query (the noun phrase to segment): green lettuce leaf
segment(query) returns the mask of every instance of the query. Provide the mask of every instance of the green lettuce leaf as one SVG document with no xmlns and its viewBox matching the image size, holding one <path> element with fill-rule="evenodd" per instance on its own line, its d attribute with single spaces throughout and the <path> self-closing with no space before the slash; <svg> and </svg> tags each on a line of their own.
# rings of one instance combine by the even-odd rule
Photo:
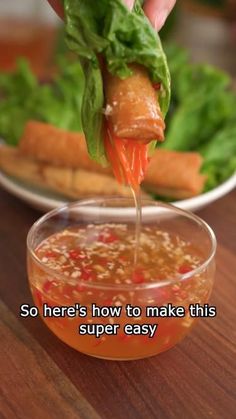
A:
<svg viewBox="0 0 236 419">
<path fill-rule="evenodd" d="M 207 64 L 198 64 L 190 63 L 188 55 L 185 49 L 181 48 L 171 42 L 165 46 L 172 78 L 172 99 L 167 121 L 166 140 L 162 147 L 172 150 L 187 151 L 197 151 L 203 156 L 204 160 L 202 170 L 207 176 L 205 191 L 213 189 L 232 175 L 236 170 L 236 120 L 235 116 L 236 102 L 236 95 L 231 85 L 232 84 L 230 76 L 223 71 Z"/>
<path fill-rule="evenodd" d="M 198 149 L 204 158 L 204 163 L 202 169 L 203 173 L 207 174 L 208 180 L 207 178 L 206 190 L 210 190 L 229 178 L 236 170 L 236 123 L 231 122 L 224 127 L 206 144 Z"/>
<path fill-rule="evenodd" d="M 13 74 L 0 74 L 0 135 L 8 144 L 17 145 L 23 133 L 24 127 L 28 120 L 32 119 L 52 124 L 59 128 L 72 131 L 82 131 L 81 111 L 84 88 L 84 75 L 80 63 L 67 60 L 61 60 L 60 67 L 60 74 L 54 79 L 52 83 L 41 85 L 34 76 L 27 62 L 21 59 L 16 70 Z"/>
<path fill-rule="evenodd" d="M 229 119 L 233 117 L 236 103 L 235 96 L 229 89 L 231 81 L 229 76 L 223 72 L 208 65 L 188 65 L 182 69 L 176 78 L 175 94 L 176 102 L 175 110 L 169 123 L 167 130 L 166 141 L 163 145 L 164 148 L 180 151 L 191 150 L 195 150 L 203 143 L 208 141 Z"/>
<path fill-rule="evenodd" d="M 17 72 L 10 74 L 0 73 L 0 136 L 10 144 L 17 144 L 22 133 L 25 124 L 30 116 L 31 102 L 34 102 L 34 93 L 37 86 L 37 81 L 30 69 L 26 61 L 21 60 L 18 64 Z M 28 100 L 30 96 L 33 100 Z"/>
<path fill-rule="evenodd" d="M 102 108 L 104 100 L 102 78 L 98 57 L 100 54 L 104 57 L 109 72 L 122 78 L 128 78 L 132 73 L 129 67 L 129 63 L 138 63 L 144 65 L 149 71 L 152 81 L 156 83 L 161 82 L 161 90 L 159 94 L 160 105 L 164 115 L 166 115 L 170 100 L 170 78 L 166 58 L 159 37 L 144 14 L 141 0 L 136 0 L 134 9 L 131 13 L 121 0 L 64 0 L 64 5 L 66 20 L 66 29 L 69 48 L 78 54 L 83 63 L 86 80 L 85 92 L 83 106 L 83 126 L 87 141 L 90 154 L 92 158 L 100 162 L 104 155 L 102 135 L 98 130 L 102 125 Z"/>
</svg>

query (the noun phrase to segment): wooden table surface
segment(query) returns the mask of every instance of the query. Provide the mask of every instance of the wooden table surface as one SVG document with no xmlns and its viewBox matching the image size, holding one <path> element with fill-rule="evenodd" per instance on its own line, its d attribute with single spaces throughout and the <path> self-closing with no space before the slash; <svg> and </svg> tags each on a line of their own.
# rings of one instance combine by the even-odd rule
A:
<svg viewBox="0 0 236 419">
<path fill-rule="evenodd" d="M 217 306 L 218 314 L 216 318 L 200 320 L 192 334 L 176 347 L 168 352 L 150 359 L 128 362 L 116 362 L 97 360 L 78 353 L 59 341 L 46 327 L 40 319 L 19 319 L 19 306 L 23 303 L 32 303 L 27 281 L 25 261 L 25 242 L 28 229 L 40 214 L 0 189 L 0 328 L 0 355 L 1 359 L 0 374 L 0 418 L 40 419 L 71 418 L 156 419 L 200 419 L 209 418 L 234 419 L 236 410 L 236 319 L 236 191 L 201 211 L 198 214 L 211 225 L 218 237 L 217 268 L 216 281 L 211 303 Z"/>
</svg>

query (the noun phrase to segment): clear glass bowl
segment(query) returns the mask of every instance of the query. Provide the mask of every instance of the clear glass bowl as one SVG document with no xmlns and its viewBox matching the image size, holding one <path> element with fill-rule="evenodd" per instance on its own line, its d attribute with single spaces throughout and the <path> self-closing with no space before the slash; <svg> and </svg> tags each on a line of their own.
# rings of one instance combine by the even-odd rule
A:
<svg viewBox="0 0 236 419">
<path fill-rule="evenodd" d="M 155 355 L 169 349 L 179 342 L 189 333 L 197 319 L 190 316 L 188 309 L 189 305 L 198 303 L 202 305 L 208 302 L 214 281 L 216 240 L 213 232 L 205 222 L 193 214 L 163 203 L 151 201 L 142 201 L 142 226 L 147 225 L 178 236 L 190 243 L 197 255 L 201 256 L 201 265 L 191 271 L 179 274 L 175 277 L 150 283 L 136 284 L 111 284 L 77 279 L 76 286 L 72 291 L 68 292 L 66 303 L 64 298 L 60 300 L 60 290 L 70 285 L 70 279 L 61 272 L 49 268 L 37 255 L 37 247 L 52 235 L 71 227 L 91 224 L 124 223 L 135 229 L 136 213 L 131 199 L 113 198 L 101 198 L 77 202 L 50 212 L 41 218 L 34 224 L 29 232 L 27 240 L 29 281 L 34 301 L 42 315 L 42 307 L 45 302 L 50 306 L 73 306 L 77 303 L 88 308 L 88 316 L 84 318 L 79 316 L 72 317 L 42 317 L 46 324 L 56 336 L 73 348 L 83 353 L 100 358 L 115 360 L 126 360 L 139 359 Z M 118 301 L 122 308 L 122 315 L 114 320 L 121 326 L 117 335 L 104 335 L 98 339 L 94 336 L 78 334 L 78 329 L 81 324 L 93 323 L 108 324 L 113 321 L 106 318 L 93 320 L 90 315 L 90 309 L 92 302 L 99 306 L 104 306 L 106 301 Z M 186 313 L 184 317 L 154 318 L 146 317 L 145 310 L 147 306 L 164 306 L 168 304 L 185 307 Z M 157 332 L 153 338 L 140 335 L 129 336 L 122 332 L 124 325 L 132 323 L 140 324 L 158 324 Z M 141 307 L 143 312 L 141 317 L 137 319 L 131 319 L 126 316 L 125 307 L 128 304 Z"/>
</svg>

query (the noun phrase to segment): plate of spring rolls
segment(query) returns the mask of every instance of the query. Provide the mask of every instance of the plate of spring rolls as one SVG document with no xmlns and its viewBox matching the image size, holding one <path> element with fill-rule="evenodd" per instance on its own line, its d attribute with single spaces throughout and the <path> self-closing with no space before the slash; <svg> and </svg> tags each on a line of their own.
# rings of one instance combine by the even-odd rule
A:
<svg viewBox="0 0 236 419">
<path fill-rule="evenodd" d="M 110 168 L 104 168 L 89 158 L 85 139 L 83 134 L 73 133 L 62 130 L 51 125 L 36 121 L 29 121 L 26 125 L 24 132 L 18 147 L 12 147 L 1 143 L 0 148 L 0 184 L 8 191 L 32 206 L 43 211 L 47 211 L 74 200 L 96 196 L 117 196 L 128 197 L 132 195 L 129 186 L 120 185 L 115 179 Z M 236 174 L 232 175 L 227 181 L 207 193 L 201 194 L 206 177 L 200 173 L 202 158 L 198 153 L 190 152 L 179 152 L 157 149 L 153 154 L 142 188 L 142 196 L 154 198 L 156 193 L 164 197 L 175 196 L 174 204 L 181 208 L 193 211 L 211 203 L 224 195 L 236 186 Z"/>
<path fill-rule="evenodd" d="M 195 65 L 190 63 L 184 51 L 172 45 L 163 47 L 161 41 L 142 11 L 142 2 L 138 0 L 132 12 L 128 10 L 121 0 L 103 0 L 103 9 L 93 2 L 83 2 L 83 12 L 79 17 L 77 12 L 79 0 L 65 0 L 66 28 L 68 45 L 76 55 L 72 58 L 61 57 L 59 73 L 50 83 L 42 85 L 34 76 L 26 62 L 20 62 L 17 71 L 10 75 L 0 75 L 0 134 L 5 140 L 0 146 L 0 185 L 33 206 L 46 211 L 70 201 L 97 196 L 132 196 L 130 187 L 137 188 L 140 184 L 143 197 L 172 202 L 179 207 L 190 210 L 196 210 L 216 200 L 236 186 L 236 153 L 235 138 L 236 132 L 235 113 L 236 97 L 231 87 L 231 79 L 227 74 L 208 65 Z"/>
</svg>

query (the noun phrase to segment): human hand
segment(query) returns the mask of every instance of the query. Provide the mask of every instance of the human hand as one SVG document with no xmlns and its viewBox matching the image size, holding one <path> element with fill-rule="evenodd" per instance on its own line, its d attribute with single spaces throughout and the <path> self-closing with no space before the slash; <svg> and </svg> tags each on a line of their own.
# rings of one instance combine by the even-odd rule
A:
<svg viewBox="0 0 236 419">
<path fill-rule="evenodd" d="M 64 13 L 63 6 L 61 0 L 48 0 L 48 1 L 52 7 L 58 15 L 58 16 L 62 18 L 64 17 Z"/>
<path fill-rule="evenodd" d="M 143 8 L 147 16 L 151 22 L 154 28 L 158 31 L 161 29 L 165 22 L 169 14 L 173 8 L 176 2 L 176 0 L 145 0 Z M 135 0 L 124 0 L 124 1 L 130 9 L 132 9 L 134 4 Z"/>
<path fill-rule="evenodd" d="M 144 6 L 144 10 L 147 16 L 150 20 L 154 28 L 158 31 L 162 28 L 168 16 L 175 4 L 176 0 L 145 0 Z M 63 7 L 60 0 L 48 0 L 51 5 L 59 16 L 63 18 Z M 135 0 L 124 0 L 124 1 L 131 11 L 133 7 Z"/>
</svg>

